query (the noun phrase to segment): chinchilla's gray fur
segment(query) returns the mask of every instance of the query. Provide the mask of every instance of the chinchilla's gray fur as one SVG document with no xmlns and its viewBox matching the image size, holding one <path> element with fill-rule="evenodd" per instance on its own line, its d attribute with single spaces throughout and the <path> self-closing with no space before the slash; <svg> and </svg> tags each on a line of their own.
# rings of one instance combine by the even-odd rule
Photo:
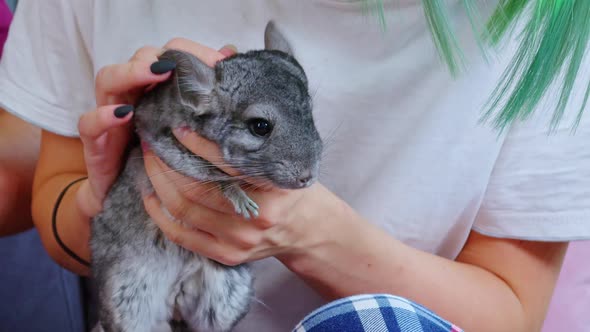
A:
<svg viewBox="0 0 590 332">
<path fill-rule="evenodd" d="M 304 71 L 291 54 L 291 48 L 271 21 L 265 31 L 265 50 L 248 52 L 229 57 L 211 69 L 190 54 L 169 49 L 159 58 L 176 62 L 176 68 L 171 78 L 147 93 L 137 105 L 134 117 L 138 136 L 172 169 L 199 181 L 214 181 L 244 219 L 257 216 L 258 207 L 240 188 L 240 184 L 204 160 L 192 154 L 173 137 L 172 128 L 186 126 L 220 146 L 225 162 L 246 175 L 266 180 L 279 187 L 293 189 L 309 186 L 317 177 L 322 143 L 313 121 L 306 77 Z M 110 191 L 101 214 L 95 217 L 92 224 L 92 270 L 98 290 L 99 318 L 95 331 L 229 331 L 247 312 L 253 295 L 252 278 L 246 265 L 226 266 L 185 250 L 166 239 L 144 210 L 142 196 L 153 191 L 144 169 L 141 149 L 136 145 L 129 154 L 124 170 Z M 253 129 L 258 119 L 262 119 L 271 125 L 270 133 L 262 134 Z"/>
</svg>

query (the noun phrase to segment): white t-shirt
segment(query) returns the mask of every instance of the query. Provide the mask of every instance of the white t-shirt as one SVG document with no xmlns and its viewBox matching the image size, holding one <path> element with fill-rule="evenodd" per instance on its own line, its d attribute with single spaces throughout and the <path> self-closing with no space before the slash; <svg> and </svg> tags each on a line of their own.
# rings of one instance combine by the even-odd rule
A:
<svg viewBox="0 0 590 332">
<path fill-rule="evenodd" d="M 551 108 L 538 110 L 536 117 L 523 124 L 516 124 L 500 134 L 489 125 L 480 123 L 482 107 L 495 86 L 513 48 L 509 46 L 488 64 L 480 57 L 467 20 L 459 6 L 452 6 L 453 17 L 468 60 L 468 71 L 456 79 L 452 78 L 436 52 L 419 1 L 400 0 L 386 6 L 387 30 L 382 31 L 377 18 L 364 15 L 360 1 L 345 0 L 281 1 L 244 0 L 240 1 L 153 0 L 47 1 L 21 0 L 0 67 L 0 105 L 15 114 L 50 131 L 76 137 L 78 116 L 94 107 L 93 75 L 104 65 L 126 61 L 141 45 L 164 45 L 172 37 L 185 37 L 215 48 L 233 42 L 240 51 L 263 47 L 263 29 L 269 19 L 274 19 L 291 43 L 296 56 L 308 74 L 314 100 L 316 124 L 328 147 L 320 181 L 366 218 L 408 245 L 451 259 L 457 257 L 471 230 L 498 237 L 553 241 L 590 239 L 590 110 L 586 111 L 574 136 L 569 130 L 578 108 L 567 111 L 571 115 L 552 136 L 546 135 Z M 322 299 L 296 276 L 274 259 L 266 259 L 253 264 L 256 277 L 256 296 L 264 305 L 255 301 L 251 311 L 236 331 L 287 331 L 306 314 L 323 303 Z M 590 73 L 586 60 L 585 75 Z M 583 85 L 576 95 L 584 94 Z"/>
</svg>

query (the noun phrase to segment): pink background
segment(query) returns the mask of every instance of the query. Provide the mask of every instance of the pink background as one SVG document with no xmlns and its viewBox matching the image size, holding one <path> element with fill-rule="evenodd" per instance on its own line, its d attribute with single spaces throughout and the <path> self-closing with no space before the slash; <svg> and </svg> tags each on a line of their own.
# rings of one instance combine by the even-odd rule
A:
<svg viewBox="0 0 590 332">
<path fill-rule="evenodd" d="M 561 274 L 559 278 L 544 326 L 543 332 L 558 332 L 562 331 L 575 332 L 583 332 L 590 331 L 590 241 L 571 242 L 565 259 Z"/>
</svg>

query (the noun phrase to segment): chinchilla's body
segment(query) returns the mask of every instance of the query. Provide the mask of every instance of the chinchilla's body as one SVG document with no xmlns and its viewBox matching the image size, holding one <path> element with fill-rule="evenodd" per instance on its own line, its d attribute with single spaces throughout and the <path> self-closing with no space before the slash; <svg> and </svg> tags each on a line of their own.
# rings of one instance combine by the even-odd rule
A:
<svg viewBox="0 0 590 332">
<path fill-rule="evenodd" d="M 226 163 L 246 175 L 264 179 L 281 188 L 295 189 L 309 186 L 317 177 L 322 144 L 313 122 L 310 97 L 304 71 L 292 56 L 288 44 L 270 22 L 265 33 L 266 50 L 238 54 L 220 62 L 213 68 L 208 67 L 192 56 L 183 52 L 171 50 L 165 52 L 159 59 L 176 62 L 176 68 L 171 78 L 145 95 L 135 108 L 135 124 L 138 135 L 170 168 L 198 181 L 214 181 L 228 200 L 232 202 L 237 212 L 245 217 L 256 216 L 258 207 L 240 188 L 240 184 L 204 160 L 191 153 L 173 137 L 172 128 L 187 127 L 219 145 Z M 144 209 L 142 196 L 153 191 L 144 169 L 141 149 L 135 146 L 131 151 L 124 169 L 105 201 L 103 212 L 94 218 L 92 225 L 92 270 L 98 290 L 99 320 L 96 331 L 229 331 L 246 313 L 253 297 L 252 278 L 246 265 L 226 266 L 185 250 L 164 237 Z M 181 325 L 170 323 L 174 321 L 182 321 Z"/>
</svg>

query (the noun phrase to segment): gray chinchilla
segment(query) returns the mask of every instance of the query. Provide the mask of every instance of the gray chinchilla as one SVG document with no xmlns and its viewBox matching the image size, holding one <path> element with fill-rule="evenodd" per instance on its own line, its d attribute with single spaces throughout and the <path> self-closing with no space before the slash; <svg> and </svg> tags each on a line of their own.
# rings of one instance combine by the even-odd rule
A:
<svg viewBox="0 0 590 332">
<path fill-rule="evenodd" d="M 317 179 L 322 147 L 322 142 L 314 124 L 307 80 L 304 70 L 293 57 L 290 46 L 273 23 L 269 22 L 265 31 L 265 49 L 235 55 L 218 62 L 214 68 L 208 67 L 192 55 L 177 50 L 168 50 L 159 59 L 176 62 L 176 67 L 170 79 L 151 90 L 136 105 L 134 121 L 138 136 L 172 169 L 200 181 L 214 181 L 244 220 L 258 215 L 258 207 L 240 187 L 240 182 L 222 172 L 203 159 L 193 154 L 179 143 L 171 132 L 173 128 L 185 126 L 214 142 L 221 148 L 224 161 L 245 175 L 263 179 L 278 187 L 292 189 L 308 187 Z M 141 197 L 152 190 L 144 168 L 141 148 L 136 144 L 131 149 L 124 169 L 106 198 L 103 211 L 93 219 L 91 244 L 92 254 L 92 272 L 97 286 L 99 322 L 94 331 L 229 331 L 246 314 L 253 296 L 252 277 L 247 265 L 226 266 L 186 250 L 165 238 L 144 209 Z M 179 320 L 183 324 L 171 324 Z"/>
</svg>

